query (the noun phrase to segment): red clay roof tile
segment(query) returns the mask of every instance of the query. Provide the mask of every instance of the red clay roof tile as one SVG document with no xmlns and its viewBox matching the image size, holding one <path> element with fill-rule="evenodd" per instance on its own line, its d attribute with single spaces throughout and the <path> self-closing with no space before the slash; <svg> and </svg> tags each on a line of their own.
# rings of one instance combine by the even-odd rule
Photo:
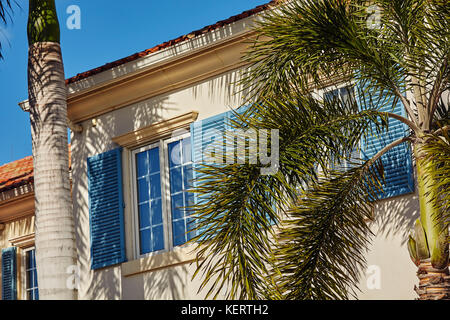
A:
<svg viewBox="0 0 450 320">
<path fill-rule="evenodd" d="M 1 166 L 0 167 L 0 193 L 11 189 L 16 188 L 29 183 L 33 183 L 34 179 L 34 170 L 33 159 L 32 155 L 27 157 Z M 71 168 L 71 150 L 69 144 L 69 168 Z"/>
<path fill-rule="evenodd" d="M 31 182 L 33 181 L 33 172 L 34 174 L 33 165 L 33 158 L 30 156 L 23 159 L 19 160 L 0 166 L 0 192 L 8 190 Z"/>
</svg>

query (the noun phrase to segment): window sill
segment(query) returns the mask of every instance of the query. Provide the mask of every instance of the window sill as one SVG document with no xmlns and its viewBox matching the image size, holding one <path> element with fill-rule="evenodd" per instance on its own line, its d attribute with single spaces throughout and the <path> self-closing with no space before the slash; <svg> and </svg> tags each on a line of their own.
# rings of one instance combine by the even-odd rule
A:
<svg viewBox="0 0 450 320">
<path fill-rule="evenodd" d="M 128 277 L 142 273 L 151 272 L 193 262 L 196 260 L 196 246 L 191 245 L 184 247 L 180 248 L 176 248 L 174 251 L 166 252 L 137 259 L 129 262 L 123 263 L 121 266 L 122 275 L 125 277 Z"/>
</svg>

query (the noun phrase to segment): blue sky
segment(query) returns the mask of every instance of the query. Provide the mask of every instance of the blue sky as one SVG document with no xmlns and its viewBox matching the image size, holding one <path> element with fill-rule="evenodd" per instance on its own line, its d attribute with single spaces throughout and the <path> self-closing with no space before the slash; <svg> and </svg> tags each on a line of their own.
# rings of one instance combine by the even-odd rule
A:
<svg viewBox="0 0 450 320">
<path fill-rule="evenodd" d="M 130 0 L 126 1 L 96 0 L 56 0 L 61 29 L 61 41 L 66 78 L 124 57 L 177 37 L 268 2 L 269 0 L 168 0 L 163 1 L 149 0 Z M 27 45 L 26 26 L 28 11 L 28 0 L 16 0 L 22 8 L 14 7 L 13 22 L 4 27 L 0 22 L 0 40 L 2 44 L 4 59 L 0 61 L 0 165 L 31 155 L 31 134 L 28 114 L 23 112 L 18 106 L 19 102 L 27 99 Z M 66 22 L 71 15 L 67 13 L 67 8 L 72 5 L 77 5 L 81 10 L 81 30 L 68 30 Z"/>
</svg>

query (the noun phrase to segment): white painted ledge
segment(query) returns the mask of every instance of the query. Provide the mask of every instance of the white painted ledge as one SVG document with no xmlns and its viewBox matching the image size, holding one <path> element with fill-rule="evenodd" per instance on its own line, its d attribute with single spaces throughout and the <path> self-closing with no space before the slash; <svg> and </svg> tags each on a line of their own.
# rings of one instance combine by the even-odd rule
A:
<svg viewBox="0 0 450 320">
<path fill-rule="evenodd" d="M 141 258 L 128 262 L 122 264 L 121 267 L 122 274 L 124 277 L 128 277 L 142 273 L 151 272 L 176 266 L 195 262 L 196 258 L 196 254 L 195 252 L 196 246 L 191 245 L 185 247 L 177 248 L 173 251 L 161 253 Z"/>
</svg>

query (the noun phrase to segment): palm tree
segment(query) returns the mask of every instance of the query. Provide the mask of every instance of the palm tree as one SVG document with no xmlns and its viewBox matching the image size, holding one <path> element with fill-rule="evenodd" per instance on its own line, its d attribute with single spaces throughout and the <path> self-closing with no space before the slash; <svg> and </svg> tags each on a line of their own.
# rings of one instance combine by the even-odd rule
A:
<svg viewBox="0 0 450 320">
<path fill-rule="evenodd" d="M 419 269 L 420 286 L 416 290 L 421 299 L 450 299 L 448 226 L 450 215 L 450 146 L 448 105 L 443 102 L 443 95 L 449 88 L 450 9 L 446 0 L 377 0 L 371 1 L 316 0 L 288 1 L 269 10 L 255 29 L 257 37 L 247 56 L 250 67 L 241 83 L 251 106 L 244 114 L 237 114 L 233 125 L 251 129 L 279 129 L 279 171 L 267 177 L 261 174 L 261 163 L 224 165 L 198 164 L 195 192 L 201 201 L 193 207 L 197 234 L 193 240 L 199 243 L 197 275 L 203 274 L 201 290 L 206 289 L 209 297 L 224 291 L 229 298 L 252 299 L 270 298 L 305 299 L 345 299 L 355 295 L 360 272 L 365 265 L 364 254 L 372 236 L 368 222 L 384 181 L 381 156 L 398 145 L 407 143 L 412 148 L 415 160 L 420 216 L 408 245 L 412 259 Z M 389 118 L 404 123 L 411 131 L 406 137 L 388 144 L 370 159 L 349 158 L 361 140 L 380 132 L 389 132 Z M 312 93 L 314 88 L 323 88 L 330 85 L 330 79 L 354 79 L 356 98 L 345 101 L 341 99 L 322 99 Z M 400 116 L 388 110 L 400 101 L 407 116 Z M 352 164 L 344 170 L 338 166 L 349 159 Z"/>
<path fill-rule="evenodd" d="M 73 300 L 77 298 L 77 291 L 67 285 L 68 276 L 67 271 L 70 266 L 76 265 L 76 255 L 75 230 L 72 209 L 72 202 L 68 166 L 69 162 L 67 129 L 68 127 L 65 78 L 60 43 L 60 30 L 54 0 L 29 0 L 28 34 L 29 46 L 28 80 L 30 111 L 30 116 L 34 162 L 35 212 L 35 238 L 37 271 L 38 275 L 39 295 L 41 299 Z"/>
<path fill-rule="evenodd" d="M 67 129 L 67 112 L 65 79 L 60 44 L 60 33 L 54 0 L 30 0 L 28 25 L 29 55 L 28 75 L 30 114 L 34 163 L 35 209 L 36 224 L 35 229 L 36 258 L 40 299 L 77 299 L 77 292 L 71 286 L 67 286 L 67 268 L 76 264 L 76 255 L 75 232 L 72 210 L 72 203 L 68 167 L 69 163 Z M 12 4 L 18 2 L 7 0 L 0 0 L 0 19 L 5 25 L 12 9 Z"/>
</svg>

